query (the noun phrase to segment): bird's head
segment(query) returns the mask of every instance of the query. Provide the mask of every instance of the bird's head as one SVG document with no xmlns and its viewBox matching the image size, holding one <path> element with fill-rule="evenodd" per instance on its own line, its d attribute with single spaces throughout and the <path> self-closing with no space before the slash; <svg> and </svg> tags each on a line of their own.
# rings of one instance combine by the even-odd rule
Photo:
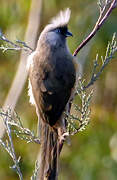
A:
<svg viewBox="0 0 117 180">
<path fill-rule="evenodd" d="M 42 32 L 40 36 L 39 41 L 46 40 L 52 45 L 57 45 L 61 43 L 65 42 L 66 38 L 73 35 L 72 34 L 72 33 L 68 31 L 68 24 L 70 17 L 71 12 L 69 8 L 65 9 L 67 10 L 61 11 L 60 12 L 60 13 L 49 22 L 51 23 L 47 25 Z"/>
</svg>

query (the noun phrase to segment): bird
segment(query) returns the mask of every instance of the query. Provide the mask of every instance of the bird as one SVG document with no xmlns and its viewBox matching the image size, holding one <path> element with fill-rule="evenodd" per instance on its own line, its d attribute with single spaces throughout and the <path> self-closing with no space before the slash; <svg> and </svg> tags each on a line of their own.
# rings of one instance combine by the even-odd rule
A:
<svg viewBox="0 0 117 180">
<path fill-rule="evenodd" d="M 52 18 L 49 24 L 45 26 L 39 37 L 35 51 L 28 57 L 27 64 L 27 68 L 29 72 L 29 90 L 30 102 L 35 105 L 37 114 L 39 121 L 39 125 L 38 129 L 40 130 L 41 148 L 41 158 L 39 176 L 39 180 L 44 180 L 45 176 L 49 180 L 57 179 L 58 167 L 58 159 L 59 149 L 58 151 L 59 146 L 58 145 L 61 138 L 65 131 L 64 111 L 65 111 L 68 103 L 73 96 L 75 90 L 75 86 L 77 77 L 78 67 L 76 59 L 72 55 L 69 50 L 67 43 L 67 38 L 73 35 L 68 29 L 68 25 L 70 18 L 71 10 L 68 8 L 60 12 L 56 17 Z"/>
</svg>

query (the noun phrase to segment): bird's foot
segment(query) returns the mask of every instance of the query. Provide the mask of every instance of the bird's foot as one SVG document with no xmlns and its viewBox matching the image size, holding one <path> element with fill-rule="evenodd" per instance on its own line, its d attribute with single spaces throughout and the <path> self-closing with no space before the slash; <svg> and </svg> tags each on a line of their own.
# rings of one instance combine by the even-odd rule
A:
<svg viewBox="0 0 117 180">
<path fill-rule="evenodd" d="M 69 132 L 66 132 L 60 135 L 59 136 L 59 142 L 61 143 L 65 141 L 66 137 L 67 137 L 69 136 Z"/>
</svg>

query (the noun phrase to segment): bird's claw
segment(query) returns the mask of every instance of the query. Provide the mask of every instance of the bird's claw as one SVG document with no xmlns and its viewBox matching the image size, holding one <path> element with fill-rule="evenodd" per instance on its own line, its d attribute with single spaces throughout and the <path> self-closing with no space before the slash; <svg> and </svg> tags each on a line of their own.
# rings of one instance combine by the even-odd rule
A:
<svg viewBox="0 0 117 180">
<path fill-rule="evenodd" d="M 65 138 L 69 136 L 69 132 L 67 132 L 63 133 L 63 134 L 59 136 L 59 141 L 61 142 L 65 141 Z"/>
</svg>

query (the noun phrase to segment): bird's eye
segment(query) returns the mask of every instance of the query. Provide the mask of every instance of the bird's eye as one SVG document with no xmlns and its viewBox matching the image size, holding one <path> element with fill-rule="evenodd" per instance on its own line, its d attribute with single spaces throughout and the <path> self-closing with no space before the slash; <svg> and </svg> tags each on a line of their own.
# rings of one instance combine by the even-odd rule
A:
<svg viewBox="0 0 117 180">
<path fill-rule="evenodd" d="M 59 27 L 61 28 L 57 28 L 54 30 L 57 34 L 58 33 L 66 37 L 69 35 L 67 35 L 68 31 L 67 27 Z"/>
<path fill-rule="evenodd" d="M 56 31 L 54 32 L 61 33 L 61 29 L 59 28 L 58 28 L 54 30 Z"/>
</svg>

